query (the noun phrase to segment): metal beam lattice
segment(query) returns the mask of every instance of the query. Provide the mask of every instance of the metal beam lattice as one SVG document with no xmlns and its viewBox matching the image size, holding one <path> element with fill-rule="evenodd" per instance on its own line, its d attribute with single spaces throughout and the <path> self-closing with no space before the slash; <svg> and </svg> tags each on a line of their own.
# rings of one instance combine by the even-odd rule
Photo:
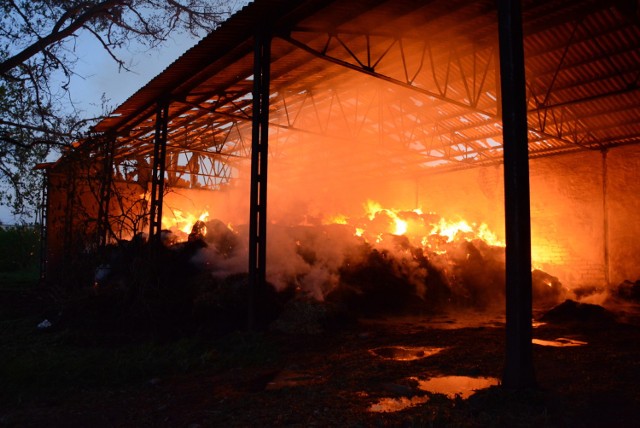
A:
<svg viewBox="0 0 640 428">
<path fill-rule="evenodd" d="M 150 228 L 149 237 L 150 241 L 160 242 L 161 230 L 163 200 L 166 163 L 167 130 L 168 124 L 168 118 L 169 104 L 167 101 L 158 103 L 156 116 L 154 150 L 151 180 L 152 187 L 151 192 L 150 221 Z"/>
<path fill-rule="evenodd" d="M 488 75 L 492 70 L 491 64 L 494 60 L 496 50 L 492 49 L 464 53 L 473 65 L 463 65 L 463 53 L 453 49 L 445 59 L 434 59 L 429 43 L 419 46 L 419 52 L 410 56 L 407 51 L 407 45 L 415 44 L 415 40 L 394 37 L 373 39 L 367 35 L 324 33 L 317 32 L 313 36 L 326 39 L 323 49 L 318 49 L 310 45 L 305 41 L 290 35 L 277 36 L 292 45 L 320 59 L 379 79 L 412 90 L 429 97 L 467 110 L 497 118 L 493 101 L 487 96 Z M 363 36 L 366 40 L 366 59 L 359 58 L 357 47 L 350 47 L 350 43 L 356 45 Z M 387 46 L 374 61 L 369 57 L 373 43 L 378 43 Z M 465 95 L 463 100 L 451 97 L 454 86 L 460 86 Z M 447 70 L 443 78 L 442 73 L 443 64 Z M 341 51 L 346 51 L 349 55 L 341 55 Z M 401 69 L 396 69 L 398 63 L 402 64 Z M 454 80 L 452 69 L 457 71 Z M 339 46 L 340 48 L 329 49 L 330 46 Z M 394 64 L 392 69 L 387 63 Z M 313 33 L 305 32 L 307 36 Z"/>
</svg>

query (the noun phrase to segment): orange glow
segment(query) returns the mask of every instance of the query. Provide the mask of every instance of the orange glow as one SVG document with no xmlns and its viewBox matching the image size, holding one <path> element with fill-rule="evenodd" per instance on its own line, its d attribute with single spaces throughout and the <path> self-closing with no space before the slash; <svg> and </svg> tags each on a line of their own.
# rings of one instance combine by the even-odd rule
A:
<svg viewBox="0 0 640 428">
<path fill-rule="evenodd" d="M 383 211 L 383 210 L 382 206 L 378 203 L 374 201 L 370 200 L 368 200 L 365 207 L 369 220 L 373 220 L 375 218 L 376 214 Z"/>
<path fill-rule="evenodd" d="M 199 216 L 192 213 L 185 213 L 177 208 L 172 210 L 173 217 L 163 216 L 162 223 L 162 229 L 168 229 L 174 232 L 178 231 L 188 235 L 192 230 L 194 224 L 198 221 L 207 221 L 209 214 L 207 211 L 202 212 Z"/>
<path fill-rule="evenodd" d="M 348 219 L 346 216 L 342 215 L 338 215 L 331 218 L 329 219 L 328 223 L 333 224 L 348 224 Z"/>
<path fill-rule="evenodd" d="M 396 217 L 395 219 L 394 217 L 395 228 L 393 234 L 398 235 L 404 235 L 407 231 L 407 222 L 404 221 Z"/>
<path fill-rule="evenodd" d="M 450 242 L 461 239 L 480 239 L 493 246 L 504 246 L 504 242 L 499 239 L 489 228 L 485 223 L 478 225 L 469 223 L 462 219 L 455 220 L 439 219 L 432 213 L 425 215 L 420 208 L 409 210 L 400 210 L 393 208 L 386 208 L 376 201 L 368 200 L 364 205 L 364 217 L 359 220 L 343 215 L 337 215 L 329 216 L 324 224 L 337 224 L 350 225 L 354 227 L 354 235 L 373 243 L 379 243 L 383 241 L 385 235 L 405 236 L 416 245 L 424 247 L 437 247 L 439 243 Z M 439 252 L 438 248 L 432 248 L 433 251 Z"/>
<path fill-rule="evenodd" d="M 390 233 L 394 235 L 405 235 L 407 232 L 407 222 L 398 217 L 398 210 L 384 208 L 377 202 L 368 199 L 365 208 L 369 220 L 375 220 L 378 215 L 387 215 L 391 221 L 387 230 L 381 231 L 381 233 Z"/>
<path fill-rule="evenodd" d="M 473 230 L 469 224 L 466 221 L 462 220 L 455 222 L 449 222 L 442 218 L 441 218 L 438 224 L 432 229 L 431 234 L 441 235 L 439 236 L 447 237 L 448 241 L 453 241 L 456 236 L 461 233 L 469 233 Z"/>
</svg>

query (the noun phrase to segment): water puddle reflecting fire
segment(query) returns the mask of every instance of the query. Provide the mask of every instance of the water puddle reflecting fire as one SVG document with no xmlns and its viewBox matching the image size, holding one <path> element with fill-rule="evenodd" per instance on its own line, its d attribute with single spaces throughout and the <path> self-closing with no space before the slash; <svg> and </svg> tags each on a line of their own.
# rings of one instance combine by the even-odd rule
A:
<svg viewBox="0 0 640 428">
<path fill-rule="evenodd" d="M 573 339 L 565 338 L 558 338 L 555 340 L 550 340 L 536 339 L 532 339 L 532 343 L 537 345 L 551 347 L 571 347 L 582 346 L 587 345 L 587 342 L 582 341 Z"/>
<path fill-rule="evenodd" d="M 446 395 L 448 398 L 453 399 L 457 396 L 465 400 L 479 390 L 491 387 L 500 383 L 499 379 L 490 377 L 445 376 L 444 376 L 442 377 L 436 377 L 423 380 L 414 377 L 410 378 L 418 382 L 418 389 L 432 393 L 438 393 Z"/>
<path fill-rule="evenodd" d="M 479 390 L 488 388 L 492 386 L 499 385 L 500 381 L 496 378 L 488 377 L 446 376 L 438 377 L 423 379 L 412 377 L 409 379 L 417 382 L 417 388 L 422 391 L 433 394 L 436 393 L 445 395 L 450 399 L 454 399 L 458 397 L 465 400 Z M 396 412 L 425 403 L 429 400 L 429 395 L 421 396 L 390 398 L 384 398 L 377 401 L 368 408 L 368 412 Z"/>
<path fill-rule="evenodd" d="M 384 398 L 380 400 L 376 403 L 371 405 L 368 410 L 371 412 L 377 412 L 381 413 L 390 412 L 395 412 L 427 402 L 430 398 L 427 396 L 416 396 L 409 398 L 405 397 L 395 398 Z"/>
<path fill-rule="evenodd" d="M 370 353 L 381 358 L 399 361 L 412 361 L 428 357 L 437 354 L 446 348 L 428 347 L 414 347 L 392 346 L 390 347 L 382 347 L 369 350 Z"/>
</svg>

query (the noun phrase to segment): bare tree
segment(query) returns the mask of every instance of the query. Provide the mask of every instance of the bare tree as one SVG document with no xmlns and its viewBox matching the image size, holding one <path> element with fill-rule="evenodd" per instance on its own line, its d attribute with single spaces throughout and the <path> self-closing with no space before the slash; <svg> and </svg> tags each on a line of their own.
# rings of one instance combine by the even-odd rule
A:
<svg viewBox="0 0 640 428">
<path fill-rule="evenodd" d="M 15 215 L 32 209 L 37 200 L 37 193 L 32 190 L 37 186 L 38 176 L 31 170 L 37 162 L 42 162 L 54 147 L 66 146 L 80 137 L 94 119 L 83 117 L 72 105 L 69 86 L 77 59 L 76 46 L 80 37 L 94 37 L 121 69 L 127 70 L 127 63 L 121 56 L 122 49 L 135 45 L 150 49 L 160 47 L 173 32 L 187 32 L 196 37 L 212 30 L 231 13 L 237 2 L 218 0 L 3 0 L 0 4 L 0 139 L 0 204 L 11 206 Z"/>
</svg>

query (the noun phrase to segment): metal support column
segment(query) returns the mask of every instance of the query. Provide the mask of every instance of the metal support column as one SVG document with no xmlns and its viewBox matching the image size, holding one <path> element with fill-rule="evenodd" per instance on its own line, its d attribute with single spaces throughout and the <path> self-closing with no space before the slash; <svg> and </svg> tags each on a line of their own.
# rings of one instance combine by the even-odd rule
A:
<svg viewBox="0 0 640 428">
<path fill-rule="evenodd" d="M 153 160 L 151 182 L 152 186 L 151 193 L 150 222 L 149 241 L 153 243 L 159 243 L 161 235 L 162 208 L 163 204 L 164 184 L 166 153 L 168 118 L 169 103 L 165 101 L 158 103 L 157 108 Z"/>
<path fill-rule="evenodd" d="M 109 218 L 109 213 L 113 176 L 113 169 L 115 138 L 108 138 L 104 145 L 102 179 L 100 183 L 98 223 L 97 227 L 98 241 L 99 247 L 105 247 L 108 241 L 108 233 L 110 229 Z"/>
<path fill-rule="evenodd" d="M 76 190 L 78 175 L 78 166 L 77 153 L 73 153 L 73 157 L 70 168 L 66 175 L 66 202 L 64 219 L 63 246 L 63 254 L 76 254 L 77 246 L 75 243 L 76 236 L 75 231 L 75 221 L 77 213 L 76 208 L 77 197 Z M 73 268 L 72 264 L 74 259 L 70 257 L 64 257 L 62 265 L 62 274 L 58 277 L 65 281 L 69 281 L 72 277 Z"/>
<path fill-rule="evenodd" d="M 535 378 L 532 357 L 532 299 L 530 202 L 526 99 L 522 17 L 520 0 L 499 0 L 498 7 L 502 107 L 504 166 L 506 257 L 506 358 L 503 385 L 508 388 L 527 388 L 535 386 Z"/>
<path fill-rule="evenodd" d="M 249 265 L 248 328 L 253 329 L 255 320 L 256 291 L 265 285 L 266 267 L 267 199 L 267 175 L 268 153 L 269 112 L 270 58 L 271 36 L 265 29 L 259 29 L 256 33 L 255 40 L 254 64 L 253 105 L 252 132 L 251 177 L 249 239 Z"/>
<path fill-rule="evenodd" d="M 49 188 L 49 173 L 48 169 L 43 169 L 43 184 L 41 197 L 40 214 L 40 278 L 39 278 L 42 283 L 46 280 L 46 276 L 48 256 L 47 252 L 48 248 L 47 243 L 47 229 L 49 202 L 48 192 Z"/>
<path fill-rule="evenodd" d="M 604 243 L 603 248 L 604 270 L 605 285 L 609 287 L 611 279 L 610 264 L 609 232 L 609 218 L 608 195 L 608 173 L 607 156 L 608 150 L 603 148 L 601 152 L 602 156 L 602 174 L 603 210 L 603 239 Z"/>
</svg>

